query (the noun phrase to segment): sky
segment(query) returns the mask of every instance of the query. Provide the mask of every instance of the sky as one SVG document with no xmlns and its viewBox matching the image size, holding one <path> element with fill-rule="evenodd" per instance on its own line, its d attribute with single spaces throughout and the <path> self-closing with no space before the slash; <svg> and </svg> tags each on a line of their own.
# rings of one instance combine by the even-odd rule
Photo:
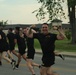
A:
<svg viewBox="0 0 76 75">
<path fill-rule="evenodd" d="M 43 19 L 45 20 L 38 21 L 35 15 L 35 13 L 32 13 L 32 12 L 40 7 L 40 5 L 37 0 L 0 0 L 0 21 L 3 20 L 4 21 L 8 20 L 8 23 L 11 24 L 34 24 L 46 22 L 48 18 Z M 68 22 L 66 5 L 65 3 L 64 8 L 66 13 L 66 17 L 67 19 L 62 19 L 63 22 L 66 23 Z"/>
</svg>

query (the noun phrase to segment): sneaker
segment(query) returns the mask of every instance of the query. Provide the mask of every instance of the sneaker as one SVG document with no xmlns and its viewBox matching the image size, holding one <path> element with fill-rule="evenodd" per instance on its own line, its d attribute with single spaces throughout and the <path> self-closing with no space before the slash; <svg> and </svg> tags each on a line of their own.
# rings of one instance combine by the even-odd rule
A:
<svg viewBox="0 0 76 75">
<path fill-rule="evenodd" d="M 39 68 L 43 67 L 41 66 L 43 65 L 39 65 Z"/>
<path fill-rule="evenodd" d="M 37 74 L 33 74 L 31 75 L 35 75 Z"/>
<path fill-rule="evenodd" d="M 59 57 L 63 59 L 64 61 L 65 59 L 64 55 L 60 54 L 59 53 Z"/>
<path fill-rule="evenodd" d="M 16 61 L 12 61 L 12 65 L 13 71 L 15 69 Z"/>
<path fill-rule="evenodd" d="M 15 65 L 15 69 L 18 69 L 19 67 L 19 65 Z"/>
<path fill-rule="evenodd" d="M 2 62 L 0 60 L 0 66 L 2 66 Z"/>
<path fill-rule="evenodd" d="M 13 60 L 12 58 L 12 62 L 15 62 L 14 58 Z"/>
</svg>

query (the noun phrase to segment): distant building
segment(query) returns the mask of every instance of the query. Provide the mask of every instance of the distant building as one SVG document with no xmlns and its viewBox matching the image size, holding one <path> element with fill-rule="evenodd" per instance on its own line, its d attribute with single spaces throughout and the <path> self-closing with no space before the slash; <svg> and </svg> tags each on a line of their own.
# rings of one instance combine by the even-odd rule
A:
<svg viewBox="0 0 76 75">
<path fill-rule="evenodd" d="M 13 29 L 18 26 L 19 27 L 21 27 L 22 28 L 31 26 L 33 24 L 9 24 L 5 26 L 4 29 L 5 30 L 10 29 L 8 28 L 13 28 Z M 70 30 L 71 26 L 70 24 L 62 24 L 62 28 L 64 29 L 68 29 L 69 28 Z M 42 24 L 35 24 L 36 26 L 36 28 L 41 28 Z M 51 26 L 51 24 L 48 25 Z"/>
</svg>

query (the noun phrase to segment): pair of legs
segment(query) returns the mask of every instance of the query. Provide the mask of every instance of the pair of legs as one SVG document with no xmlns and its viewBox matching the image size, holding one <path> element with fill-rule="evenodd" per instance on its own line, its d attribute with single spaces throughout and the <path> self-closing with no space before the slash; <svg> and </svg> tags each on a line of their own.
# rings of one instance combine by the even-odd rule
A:
<svg viewBox="0 0 76 75">
<path fill-rule="evenodd" d="M 11 55 L 7 50 L 7 52 L 5 51 L 4 50 L 1 54 L 1 56 L 2 58 L 10 63 L 12 62 L 6 55 L 7 53 Z M 11 56 L 11 57 L 12 57 L 13 56 Z"/>
<path fill-rule="evenodd" d="M 0 58 L 0 62 L 2 58 L 11 64 L 14 70 L 15 64 L 16 63 L 13 59 L 11 60 L 6 56 L 7 52 L 5 51 L 4 51 L 2 52 L 1 53 Z M 9 53 L 9 52 L 8 51 L 8 53 Z"/>
<path fill-rule="evenodd" d="M 35 64 L 31 58 L 27 58 L 27 65 L 32 74 L 33 75 L 35 75 L 34 66 L 39 67 L 40 67 L 40 65 L 36 63 Z"/>
<path fill-rule="evenodd" d="M 14 59 L 13 58 L 12 53 L 17 57 L 19 58 L 19 57 L 18 53 L 14 50 L 9 50 L 8 53 L 8 57 Z M 12 57 L 10 57 L 10 56 L 11 56 Z"/>
<path fill-rule="evenodd" d="M 50 54 L 49 53 L 46 57 L 46 54 L 42 56 L 42 63 L 43 63 L 41 68 L 40 69 L 40 75 L 59 75 L 55 73 L 54 73 L 52 69 L 52 66 L 55 62 L 55 53 L 54 52 Z"/>
<path fill-rule="evenodd" d="M 27 51 L 27 65 L 32 74 L 32 75 L 35 75 L 34 66 L 38 67 L 39 69 L 40 65 L 34 62 L 33 63 L 34 55 L 35 55 L 35 49 L 31 47 L 32 45 L 31 46 L 28 46 L 28 51 Z M 29 45 L 29 44 L 28 44 Z"/>
<path fill-rule="evenodd" d="M 22 58 L 26 61 L 26 54 L 24 53 L 25 54 L 18 53 L 18 60 L 16 65 L 15 68 L 18 69 L 20 63 Z"/>
<path fill-rule="evenodd" d="M 18 53 L 14 50 L 10 51 L 16 56 L 18 57 Z"/>
<path fill-rule="evenodd" d="M 13 59 L 13 57 L 9 49 L 7 52 L 9 58 L 12 59 Z"/>
<path fill-rule="evenodd" d="M 18 69 L 19 68 L 19 64 L 20 64 L 22 57 L 26 62 L 26 50 L 25 52 L 26 48 L 26 45 L 19 45 L 18 48 L 19 52 L 18 53 L 18 59 L 17 63 L 15 67 L 15 69 Z"/>
<path fill-rule="evenodd" d="M 12 55 L 11 54 L 9 50 L 8 51 L 4 51 L 0 53 L 0 62 L 2 58 L 9 62 L 11 62 L 13 60 L 14 60 Z M 11 60 L 6 56 L 8 54 L 11 59 Z"/>
<path fill-rule="evenodd" d="M 26 62 L 28 67 L 32 74 L 33 75 L 35 75 L 34 66 L 40 67 L 39 66 L 39 64 L 34 63 L 31 58 L 27 58 L 25 52 L 24 54 L 20 53 L 17 55 L 19 56 L 18 61 L 16 67 L 17 70 L 21 61 L 22 56 L 23 58 Z"/>
<path fill-rule="evenodd" d="M 7 50 L 7 53 L 9 57 L 10 60 L 11 58 L 11 61 L 16 63 L 16 62 L 13 58 L 12 53 L 11 55 L 10 50 Z"/>
<path fill-rule="evenodd" d="M 60 75 L 58 74 L 53 72 L 51 66 L 49 67 L 42 66 L 40 69 L 40 75 Z"/>
<path fill-rule="evenodd" d="M 16 56 L 18 57 L 18 54 L 15 50 L 15 44 L 13 44 L 9 43 L 10 51 L 9 49 L 10 53 L 12 53 Z"/>
</svg>

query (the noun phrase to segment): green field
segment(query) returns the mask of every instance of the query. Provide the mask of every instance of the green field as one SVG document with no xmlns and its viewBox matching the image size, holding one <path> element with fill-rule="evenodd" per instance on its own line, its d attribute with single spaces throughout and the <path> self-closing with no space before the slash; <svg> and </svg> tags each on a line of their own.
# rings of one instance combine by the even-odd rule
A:
<svg viewBox="0 0 76 75">
<path fill-rule="evenodd" d="M 62 51 L 75 52 L 76 52 L 76 45 L 73 45 L 69 43 L 72 42 L 67 40 L 67 39 L 63 40 L 57 40 L 55 44 L 56 46 L 56 50 L 61 51 Z M 35 39 L 34 44 L 35 42 L 34 46 L 35 44 L 35 48 L 40 49 L 40 45 L 38 41 L 38 40 Z"/>
</svg>

